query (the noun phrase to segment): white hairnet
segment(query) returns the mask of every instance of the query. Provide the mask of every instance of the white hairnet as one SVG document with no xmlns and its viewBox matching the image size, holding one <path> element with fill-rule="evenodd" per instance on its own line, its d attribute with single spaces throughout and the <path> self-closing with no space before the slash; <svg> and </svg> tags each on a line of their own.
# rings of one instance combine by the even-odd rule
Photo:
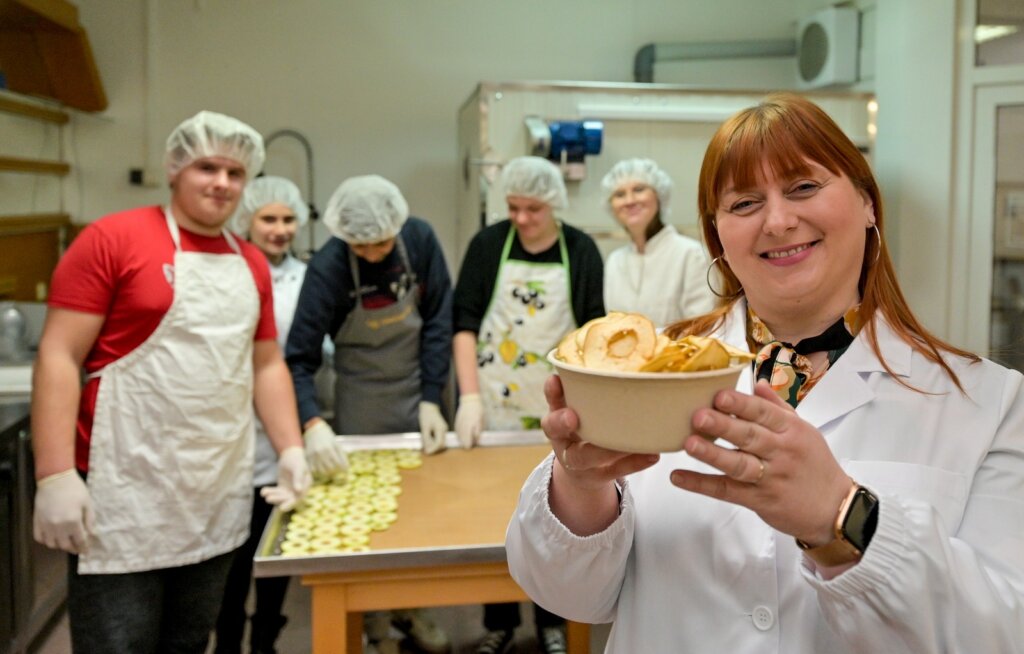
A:
<svg viewBox="0 0 1024 654">
<path fill-rule="evenodd" d="M 297 186 L 286 178 L 275 176 L 257 177 L 246 185 L 237 209 L 230 223 L 231 229 L 235 232 L 244 236 L 248 234 L 255 214 L 265 207 L 272 204 L 281 204 L 286 206 L 293 212 L 298 228 L 304 226 L 309 220 L 309 207 L 304 201 Z"/>
<path fill-rule="evenodd" d="M 263 140 L 260 134 L 248 125 L 232 117 L 209 111 L 201 111 L 176 127 L 167 139 L 165 157 L 165 168 L 169 179 L 173 180 L 180 171 L 199 159 L 207 157 L 224 157 L 238 162 L 245 168 L 247 179 L 251 180 L 261 170 L 265 156 Z"/>
<path fill-rule="evenodd" d="M 397 235 L 409 214 L 408 204 L 395 184 L 378 175 L 367 175 L 348 178 L 337 188 L 329 200 L 323 216 L 323 223 L 331 233 L 349 244 L 364 244 L 381 242 Z"/>
<path fill-rule="evenodd" d="M 658 197 L 660 214 L 663 219 L 668 215 L 673 183 L 669 175 L 658 166 L 656 162 L 650 159 L 633 158 L 619 161 L 603 178 L 601 183 L 606 195 L 606 206 L 610 209 L 610 203 L 611 197 L 617 188 L 630 181 L 639 181 L 652 188 Z"/>
<path fill-rule="evenodd" d="M 526 156 L 513 159 L 504 165 L 501 174 L 500 184 L 504 191 L 505 196 L 521 196 L 540 200 L 555 210 L 565 210 L 568 206 L 567 192 L 561 171 L 556 165 L 544 158 L 533 156 Z"/>
</svg>

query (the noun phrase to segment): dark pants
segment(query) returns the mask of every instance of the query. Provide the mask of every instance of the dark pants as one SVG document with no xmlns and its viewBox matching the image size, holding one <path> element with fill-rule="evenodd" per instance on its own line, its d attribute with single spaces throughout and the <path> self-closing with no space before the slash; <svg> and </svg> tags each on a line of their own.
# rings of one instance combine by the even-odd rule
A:
<svg viewBox="0 0 1024 654">
<path fill-rule="evenodd" d="M 521 623 L 519 603 L 484 604 L 484 627 L 489 631 L 505 630 L 514 631 Z M 536 627 L 538 633 L 546 627 L 565 625 L 564 619 L 547 611 L 538 605 L 533 604 Z"/>
<path fill-rule="evenodd" d="M 240 653 L 246 617 L 245 606 L 250 587 L 254 556 L 265 526 L 273 507 L 262 498 L 257 487 L 255 493 L 249 539 L 238 549 L 228 575 L 223 600 L 216 623 L 216 654 L 233 654 Z M 286 620 L 281 613 L 290 577 L 270 577 L 255 579 L 255 607 L 250 638 L 252 652 L 271 652 L 277 637 Z"/>
<path fill-rule="evenodd" d="M 78 575 L 77 570 L 78 556 L 69 555 L 68 600 L 72 649 L 75 654 L 203 654 L 216 618 L 233 553 L 227 553 L 196 564 L 134 573 Z"/>
</svg>

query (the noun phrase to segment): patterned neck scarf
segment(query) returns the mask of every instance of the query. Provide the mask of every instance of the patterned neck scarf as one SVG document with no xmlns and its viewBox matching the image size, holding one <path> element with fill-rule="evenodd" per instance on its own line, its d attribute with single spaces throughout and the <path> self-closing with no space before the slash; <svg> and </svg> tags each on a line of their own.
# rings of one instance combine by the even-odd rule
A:
<svg viewBox="0 0 1024 654">
<path fill-rule="evenodd" d="M 765 323 L 760 320 L 748 306 L 748 339 L 752 351 L 757 349 L 757 355 L 753 363 L 755 380 L 766 379 L 780 397 L 795 408 L 812 388 L 849 347 L 862 326 L 859 314 L 860 305 L 856 305 L 818 336 L 805 339 L 794 345 L 776 340 Z M 823 369 L 815 375 L 808 355 L 817 352 L 827 352 L 827 361 Z"/>
</svg>

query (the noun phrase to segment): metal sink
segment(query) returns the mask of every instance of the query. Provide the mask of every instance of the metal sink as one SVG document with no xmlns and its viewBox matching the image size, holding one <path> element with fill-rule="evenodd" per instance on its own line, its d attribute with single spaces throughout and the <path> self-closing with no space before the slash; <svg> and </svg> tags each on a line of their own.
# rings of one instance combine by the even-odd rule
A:
<svg viewBox="0 0 1024 654">
<path fill-rule="evenodd" d="M 32 362 L 27 363 L 11 364 L 0 364 L 0 397 L 14 395 L 27 395 L 31 392 Z"/>
</svg>

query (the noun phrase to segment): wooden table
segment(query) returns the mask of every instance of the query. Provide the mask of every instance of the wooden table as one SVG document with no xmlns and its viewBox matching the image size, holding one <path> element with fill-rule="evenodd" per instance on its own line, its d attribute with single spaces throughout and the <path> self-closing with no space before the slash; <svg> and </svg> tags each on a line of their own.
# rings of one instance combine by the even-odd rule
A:
<svg viewBox="0 0 1024 654">
<path fill-rule="evenodd" d="M 508 574 L 503 538 L 524 479 L 551 449 L 546 445 L 514 445 L 523 442 L 544 442 L 541 435 L 527 432 L 485 434 L 480 448 L 459 450 L 453 434 L 449 434 L 449 451 L 425 459 L 422 467 L 402 472 L 402 493 L 399 498 L 398 520 L 388 530 L 372 534 L 369 553 L 283 557 L 274 554 L 284 518 L 275 511 L 268 525 L 255 558 L 255 576 L 299 575 L 312 592 L 312 642 L 314 654 L 361 653 L 362 613 L 367 611 L 499 602 L 517 602 L 529 599 Z M 569 622 L 567 630 L 569 654 L 589 653 L 589 625 Z M 418 433 L 382 437 L 358 437 L 378 449 L 419 444 Z M 353 439 L 346 437 L 346 445 L 353 446 Z"/>
</svg>

